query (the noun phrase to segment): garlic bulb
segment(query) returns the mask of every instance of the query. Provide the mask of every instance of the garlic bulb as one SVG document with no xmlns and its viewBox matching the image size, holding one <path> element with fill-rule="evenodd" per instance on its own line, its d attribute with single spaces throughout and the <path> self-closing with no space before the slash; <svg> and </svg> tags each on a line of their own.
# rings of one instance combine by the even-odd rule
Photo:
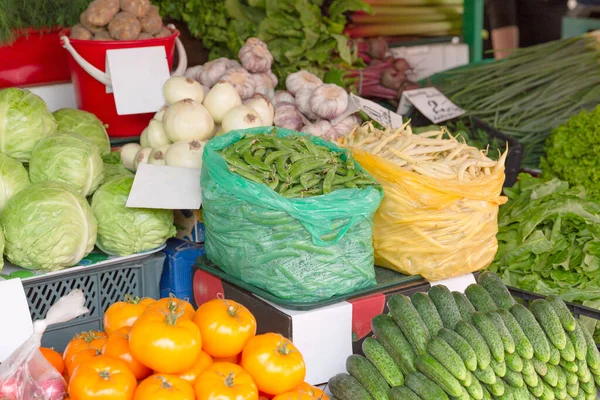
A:
<svg viewBox="0 0 600 400">
<path fill-rule="evenodd" d="M 193 79 L 199 82 L 200 80 L 200 74 L 202 71 L 204 66 L 202 65 L 196 65 L 198 66 L 191 67 L 187 69 L 184 75 L 185 77 Z"/>
<path fill-rule="evenodd" d="M 163 87 L 163 96 L 168 104 L 173 104 L 181 100 L 187 99 L 191 99 L 200 103 L 202 103 L 205 94 L 202 86 L 200 83 L 193 79 L 181 76 L 173 76 L 166 81 Z"/>
<path fill-rule="evenodd" d="M 323 137 L 325 135 L 332 129 L 332 124 L 327 120 L 319 120 L 312 124 L 306 125 L 302 128 L 302 132 L 315 136 Z"/>
<path fill-rule="evenodd" d="M 315 89 L 310 99 L 310 110 L 320 118 L 331 120 L 336 118 L 342 114 L 348 107 L 348 93 L 342 88 L 334 84 L 324 84 Z"/>
<path fill-rule="evenodd" d="M 221 124 L 224 116 L 229 110 L 242 104 L 242 101 L 236 89 L 230 84 L 226 82 L 218 82 L 207 94 L 203 104 L 213 118 L 215 123 Z"/>
<path fill-rule="evenodd" d="M 274 87 L 273 82 L 269 75 L 265 73 L 254 73 L 256 74 L 251 74 L 253 79 L 255 83 L 255 93 L 257 93 L 265 96 L 268 98 L 272 98 L 274 94 Z"/>
<path fill-rule="evenodd" d="M 274 122 L 275 126 L 293 130 L 298 130 L 302 128 L 303 124 L 303 119 L 302 115 L 295 105 L 291 103 L 287 103 L 283 102 L 278 104 L 275 109 Z"/>
<path fill-rule="evenodd" d="M 330 134 L 333 140 L 336 140 L 343 137 L 347 136 L 356 126 L 360 124 L 361 120 L 357 115 L 351 115 L 344 118 L 340 121 L 332 126 L 332 131 Z"/>
<path fill-rule="evenodd" d="M 280 103 L 288 103 L 295 104 L 295 99 L 293 95 L 287 91 L 281 90 L 277 90 L 271 100 L 274 106 L 276 106 Z"/>
<path fill-rule="evenodd" d="M 231 84 L 236 89 L 242 100 L 250 98 L 255 92 L 256 85 L 254 80 L 248 71 L 243 68 L 239 67 L 240 68 L 232 68 L 227 70 L 220 80 Z"/>
<path fill-rule="evenodd" d="M 277 87 L 278 83 L 278 79 L 276 75 L 271 71 L 270 70 L 265 73 L 270 79 L 272 83 L 273 87 Z"/>
<path fill-rule="evenodd" d="M 314 89 L 304 88 L 297 91 L 295 98 L 295 102 L 298 109 L 302 114 L 310 120 L 316 120 L 317 116 L 312 112 L 310 104 L 310 99 L 314 91 Z"/>
<path fill-rule="evenodd" d="M 219 58 L 212 61 L 205 63 L 201 72 L 200 73 L 200 83 L 211 88 L 217 83 L 226 71 L 228 69 L 229 61 L 227 58 Z"/>
<path fill-rule="evenodd" d="M 242 65 L 237 60 L 233 59 L 229 59 L 227 65 L 227 67 L 228 69 L 242 67 Z"/>
<path fill-rule="evenodd" d="M 259 39 L 252 37 L 253 38 L 248 38 L 244 46 L 239 51 L 238 56 L 244 68 L 250 72 L 255 73 L 260 73 L 269 71 L 273 62 L 273 57 L 268 49 L 266 44 Z"/>
<path fill-rule="evenodd" d="M 263 126 L 262 120 L 257 112 L 251 108 L 243 105 L 231 109 L 224 117 L 221 126 L 225 133 L 235 130 L 244 129 Z"/>
<path fill-rule="evenodd" d="M 304 70 L 294 73 L 290 74 L 286 79 L 286 87 L 289 92 L 294 96 L 301 88 L 315 89 L 323 84 L 322 80 L 313 74 Z"/>
<path fill-rule="evenodd" d="M 274 108 L 270 101 L 269 101 L 267 97 L 261 94 L 255 94 L 249 99 L 243 102 L 244 105 L 251 108 L 258 113 L 261 119 L 263 126 L 269 126 L 273 125 L 274 112 Z"/>
<path fill-rule="evenodd" d="M 203 105 L 190 99 L 186 99 L 178 102 L 169 107 L 166 111 L 163 118 L 163 126 L 167 136 L 170 141 L 175 142 L 189 140 L 207 140 L 211 138 L 212 133 L 214 126 L 214 122 L 212 117 Z"/>
</svg>

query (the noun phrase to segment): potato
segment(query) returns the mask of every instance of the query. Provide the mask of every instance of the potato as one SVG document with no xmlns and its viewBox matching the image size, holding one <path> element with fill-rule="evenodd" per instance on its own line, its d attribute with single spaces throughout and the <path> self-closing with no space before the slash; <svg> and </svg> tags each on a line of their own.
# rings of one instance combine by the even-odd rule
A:
<svg viewBox="0 0 600 400">
<path fill-rule="evenodd" d="M 98 26 L 104 26 L 110 23 L 110 22 L 115 16 L 119 12 L 119 8 L 114 0 L 94 0 L 88 7 L 86 11 L 88 20 L 91 25 Z"/>
<path fill-rule="evenodd" d="M 155 37 L 151 34 L 146 32 L 141 32 L 137 39 L 139 40 L 143 40 L 152 39 Z"/>
<path fill-rule="evenodd" d="M 71 28 L 70 37 L 70 38 L 75 39 L 84 40 L 88 40 L 92 39 L 92 33 L 80 24 L 77 24 Z"/>
<path fill-rule="evenodd" d="M 145 16 L 148 12 L 150 8 L 150 0 L 120 0 L 120 5 L 121 11 L 130 13 L 139 18 Z"/>
<path fill-rule="evenodd" d="M 140 19 L 141 24 L 143 32 L 146 32 L 152 35 L 158 34 L 163 26 L 162 20 L 159 13 L 157 8 L 155 6 L 151 6 L 147 14 Z"/>
<path fill-rule="evenodd" d="M 80 23 L 84 28 L 93 33 L 95 33 L 103 30 L 104 28 L 101 26 L 97 26 L 91 23 L 89 19 L 89 15 L 87 11 L 84 11 L 80 16 Z"/>
<path fill-rule="evenodd" d="M 129 13 L 125 12 L 119 12 L 113 19 L 110 23 L 108 27 L 110 34 L 114 39 L 121 40 L 134 40 L 138 37 L 141 32 L 141 25 L 138 19 L 133 15 Z"/>
<path fill-rule="evenodd" d="M 163 27 L 162 27 L 159 33 L 153 36 L 156 38 L 164 38 L 173 35 L 173 32 L 168 29 L 169 28 Z"/>
<path fill-rule="evenodd" d="M 112 41 L 114 40 L 111 36 L 109 32 L 107 30 L 104 30 L 97 32 L 94 36 L 93 40 L 100 41 Z"/>
</svg>

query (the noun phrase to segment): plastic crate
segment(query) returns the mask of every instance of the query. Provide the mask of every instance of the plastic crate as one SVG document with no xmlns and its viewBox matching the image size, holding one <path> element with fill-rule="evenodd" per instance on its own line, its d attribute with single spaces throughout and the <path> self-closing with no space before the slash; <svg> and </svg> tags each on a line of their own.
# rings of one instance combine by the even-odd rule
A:
<svg viewBox="0 0 600 400">
<path fill-rule="evenodd" d="M 91 330 L 102 330 L 104 313 L 109 306 L 115 302 L 123 300 L 125 295 L 130 294 L 134 296 L 159 298 L 159 283 L 166 255 L 160 252 L 142 259 L 105 266 L 93 267 L 77 270 L 70 274 L 49 275 L 23 280 L 23 284 L 28 301 L 32 320 L 44 318 L 48 310 L 59 298 L 75 289 L 82 289 L 86 297 L 86 303 L 89 313 L 69 322 L 50 326 L 43 335 L 42 343 L 43 347 L 52 347 L 59 352 L 63 351 L 66 345 L 76 333 Z"/>
</svg>

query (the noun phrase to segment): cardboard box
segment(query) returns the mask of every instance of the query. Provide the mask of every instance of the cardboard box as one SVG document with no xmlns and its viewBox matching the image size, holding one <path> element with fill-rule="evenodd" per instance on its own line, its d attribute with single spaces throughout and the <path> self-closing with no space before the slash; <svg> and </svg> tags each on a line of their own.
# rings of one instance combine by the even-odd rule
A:
<svg viewBox="0 0 600 400">
<path fill-rule="evenodd" d="M 316 385 L 326 383 L 330 377 L 345 370 L 345 360 L 351 354 L 362 354 L 361 346 L 363 341 L 371 332 L 371 319 L 377 315 L 387 312 L 386 301 L 392 294 L 401 293 L 411 296 L 414 292 L 427 290 L 431 286 L 423 280 L 388 289 L 383 292 L 360 297 L 322 308 L 306 311 L 299 311 L 287 309 L 267 301 L 244 289 L 223 280 L 203 270 L 196 268 L 194 273 L 193 290 L 195 301 L 199 305 L 220 295 L 245 305 L 256 317 L 258 326 L 258 333 L 274 332 L 279 333 L 293 341 L 303 354 L 307 367 L 307 382 Z"/>
<path fill-rule="evenodd" d="M 166 247 L 163 251 L 166 255 L 164 266 L 160 282 L 160 297 L 167 297 L 172 294 L 181 299 L 193 302 L 192 280 L 193 268 L 197 258 L 204 254 L 204 245 L 199 243 L 194 243 L 181 239 L 173 238 L 168 241 Z"/>
<path fill-rule="evenodd" d="M 205 235 L 204 225 L 202 221 L 202 217 L 201 210 L 174 210 L 174 222 L 177 229 L 176 237 L 194 243 L 204 243 Z"/>
</svg>

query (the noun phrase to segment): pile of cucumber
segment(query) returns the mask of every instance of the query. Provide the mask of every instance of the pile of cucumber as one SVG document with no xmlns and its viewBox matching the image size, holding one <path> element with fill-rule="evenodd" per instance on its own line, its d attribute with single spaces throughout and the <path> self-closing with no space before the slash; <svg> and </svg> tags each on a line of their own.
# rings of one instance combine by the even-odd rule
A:
<svg viewBox="0 0 600 400">
<path fill-rule="evenodd" d="M 600 385 L 600 354 L 590 334 L 570 312 L 563 301 L 553 296 L 532 301 L 528 308 L 516 302 L 498 276 L 489 272 L 479 274 L 478 283 L 470 285 L 464 293 L 452 292 L 445 286 L 434 286 L 427 293 L 416 293 L 411 299 L 403 295 L 393 295 L 388 302 L 389 314 L 379 315 L 372 320 L 373 337 L 367 338 L 362 345 L 365 356 L 353 355 L 346 360 L 347 373 L 339 374 L 330 379 L 329 388 L 335 400 L 384 400 L 507 399 L 511 400 L 532 399 L 597 399 L 596 384 Z"/>
</svg>

